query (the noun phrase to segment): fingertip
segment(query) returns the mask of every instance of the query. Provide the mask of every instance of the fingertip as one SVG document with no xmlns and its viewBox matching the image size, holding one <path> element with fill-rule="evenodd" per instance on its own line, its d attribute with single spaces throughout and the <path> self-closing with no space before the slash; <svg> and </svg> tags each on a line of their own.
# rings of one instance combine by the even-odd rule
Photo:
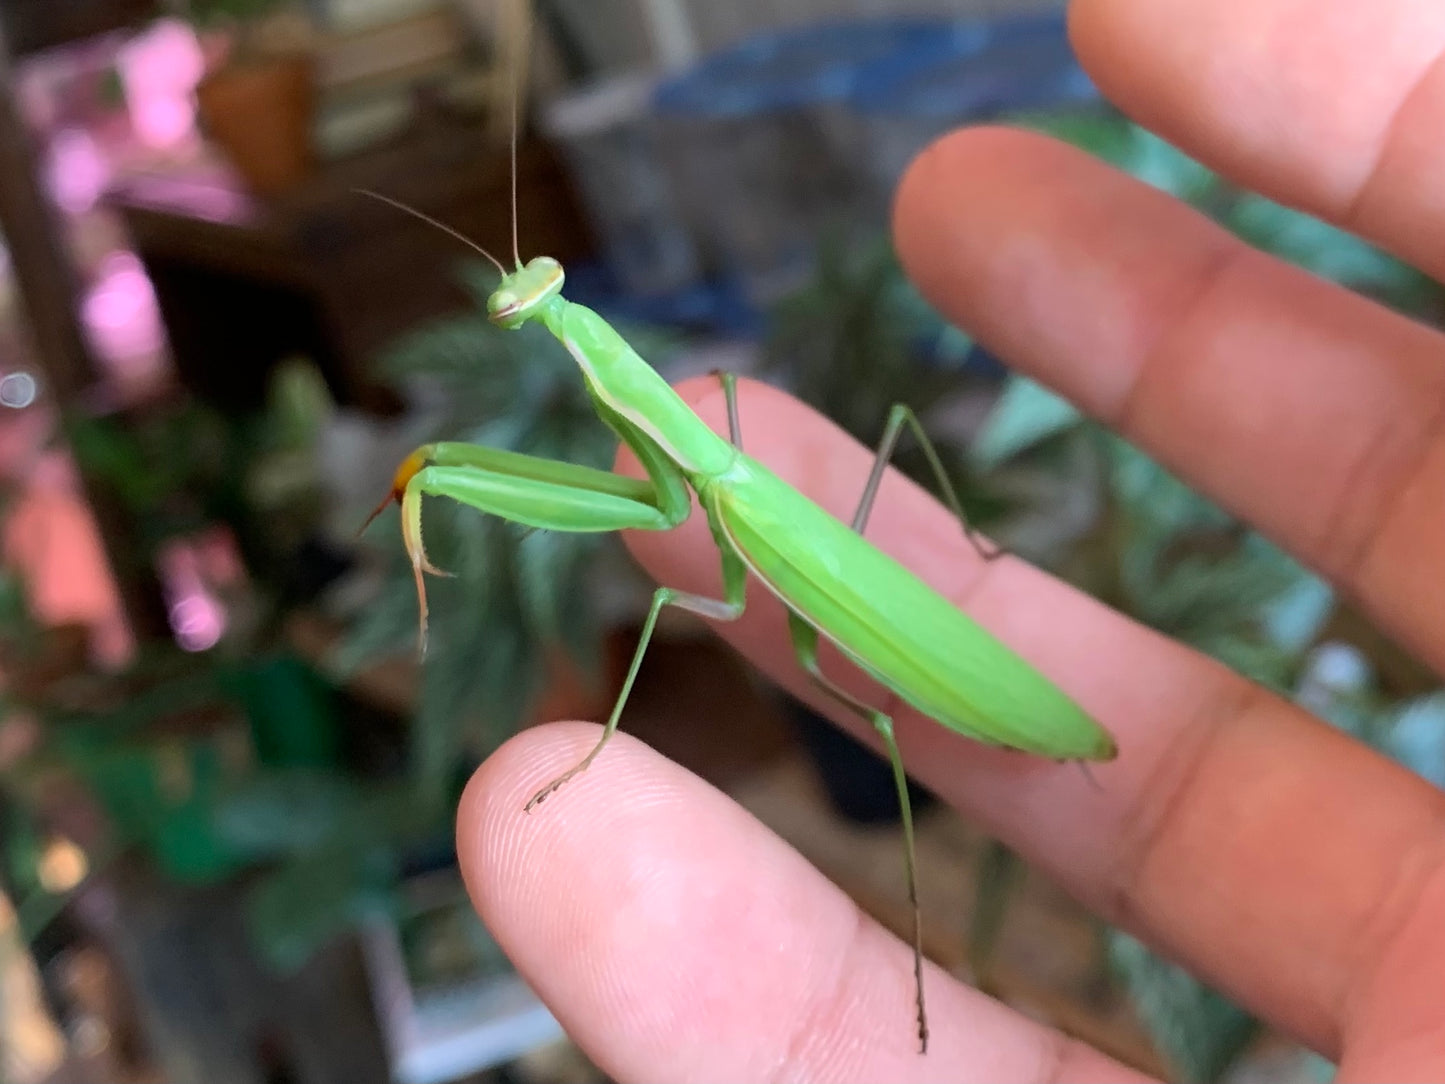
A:
<svg viewBox="0 0 1445 1084">
<path fill-rule="evenodd" d="M 970 264 L 997 243 L 1000 225 L 1018 219 L 1018 208 L 1026 206 L 1030 191 L 1040 183 L 1057 184 L 1079 152 L 1058 140 L 1027 130 L 989 125 L 963 128 L 942 136 L 917 156 L 901 179 L 894 204 L 893 227 L 899 257 L 910 277 L 928 298 L 951 316 L 957 316 L 957 294 L 969 284 L 965 276 L 974 271 Z"/>
<path fill-rule="evenodd" d="M 1094 83 L 1107 97 L 1111 97 L 1108 84 L 1118 62 L 1119 36 L 1116 26 L 1110 33 L 1110 25 L 1114 18 L 1111 8 L 1117 6 L 1110 0 L 1073 0 L 1068 6 L 1066 18 L 1070 43 L 1079 62 Z"/>
<path fill-rule="evenodd" d="M 484 920 L 491 926 L 501 892 L 522 887 L 510 874 L 523 857 L 519 852 L 526 800 L 564 769 L 551 770 L 574 751 L 579 761 L 601 730 L 595 723 L 559 722 L 526 729 L 506 742 L 478 766 L 466 785 L 458 805 L 456 839 L 458 861 L 467 890 Z"/>
<path fill-rule="evenodd" d="M 458 829 L 484 830 L 494 826 L 500 815 L 509 810 L 520 812 L 536 786 L 529 793 L 527 781 L 546 771 L 543 766 L 558 759 L 560 746 L 570 749 L 584 745 L 589 731 L 594 737 L 600 729 L 594 722 L 559 721 L 525 729 L 507 740 L 478 766 L 465 786 L 458 808 Z M 459 838 L 459 853 L 463 852 L 463 840 Z"/>
<path fill-rule="evenodd" d="M 916 155 L 904 172 L 895 194 L 894 211 L 895 232 L 906 225 L 911 241 L 927 240 L 915 227 L 934 223 L 941 199 L 954 199 L 967 193 L 968 187 L 994 165 L 996 159 L 1013 157 L 1016 146 L 1041 138 L 1023 130 L 990 123 L 961 127 L 937 138 Z"/>
<path fill-rule="evenodd" d="M 618 733 L 594 764 L 530 815 L 522 811 L 529 796 L 584 757 L 599 736 L 597 726 L 563 722 L 529 730 L 505 744 L 477 770 L 465 789 L 458 813 L 458 852 L 467 886 L 482 918 L 517 970 L 594 1060 L 624 1079 L 657 1072 L 659 1065 L 681 1067 L 661 1079 L 680 1079 L 708 1061 L 738 1065 L 737 1080 L 759 1075 L 754 1059 L 774 1046 L 758 1025 L 759 1004 L 765 997 L 796 998 L 802 980 L 780 981 L 758 966 L 783 938 L 777 931 L 795 912 L 816 915 L 832 888 L 810 876 L 795 855 L 723 796 L 632 738 Z M 775 885 L 752 900 L 747 878 Z M 785 1032 L 786 1012 L 765 1016 Z M 812 965 L 828 964 L 832 957 L 820 952 Z"/>
</svg>

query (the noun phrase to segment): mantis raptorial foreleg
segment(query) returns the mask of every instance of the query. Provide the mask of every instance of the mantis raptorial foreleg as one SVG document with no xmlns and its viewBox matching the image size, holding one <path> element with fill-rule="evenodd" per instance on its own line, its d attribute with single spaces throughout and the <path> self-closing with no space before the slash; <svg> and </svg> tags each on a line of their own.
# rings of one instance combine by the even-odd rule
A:
<svg viewBox="0 0 1445 1084">
<path fill-rule="evenodd" d="M 922 973 L 923 952 L 920 909 L 915 870 L 916 863 L 913 821 L 905 770 L 894 734 L 891 716 L 870 707 L 822 673 L 818 658 L 819 631 L 791 610 L 788 616 L 790 637 L 799 663 L 819 689 L 850 711 L 872 724 L 884 742 L 893 773 L 900 808 L 905 848 L 905 871 L 908 895 L 913 914 L 913 939 L 919 1041 L 926 1047 L 928 1032 L 923 996 Z"/>
<path fill-rule="evenodd" d="M 745 611 L 747 566 L 731 549 L 722 548 L 721 557 L 724 599 L 715 599 L 662 586 L 655 593 L 627 674 L 612 711 L 596 744 L 583 760 L 548 784 L 529 800 L 525 808 L 529 811 L 590 765 L 615 731 L 655 629 L 661 611 L 665 606 L 672 605 L 712 620 L 734 621 Z"/>
<path fill-rule="evenodd" d="M 422 500 L 424 496 L 445 497 L 527 527 L 575 532 L 608 532 L 625 529 L 667 530 L 686 519 L 687 508 L 667 508 L 654 481 L 630 478 L 593 468 L 462 443 L 438 443 L 418 449 L 397 469 L 391 493 L 372 515 L 372 519 L 394 499 L 400 499 L 404 543 L 413 567 L 419 602 L 420 648 L 425 653 L 428 614 L 424 573 L 446 575 L 427 560 L 422 534 Z"/>
</svg>

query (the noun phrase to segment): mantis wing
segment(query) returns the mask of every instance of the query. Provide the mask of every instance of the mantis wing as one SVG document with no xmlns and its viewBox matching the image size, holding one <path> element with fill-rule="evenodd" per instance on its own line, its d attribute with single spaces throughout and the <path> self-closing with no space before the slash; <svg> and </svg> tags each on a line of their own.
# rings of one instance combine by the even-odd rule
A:
<svg viewBox="0 0 1445 1084">
<path fill-rule="evenodd" d="M 900 564 L 746 456 L 735 471 L 707 486 L 707 504 L 731 543 L 765 585 L 866 672 L 917 709 L 969 738 L 1059 759 L 1110 759 L 1117 753 L 1112 737 L 1042 674 Z"/>
</svg>

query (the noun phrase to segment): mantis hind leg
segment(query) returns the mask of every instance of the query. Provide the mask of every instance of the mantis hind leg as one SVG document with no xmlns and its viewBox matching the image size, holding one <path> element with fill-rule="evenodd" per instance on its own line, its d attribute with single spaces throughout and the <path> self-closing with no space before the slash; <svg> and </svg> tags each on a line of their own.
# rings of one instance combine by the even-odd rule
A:
<svg viewBox="0 0 1445 1084">
<path fill-rule="evenodd" d="M 574 777 L 589 767 L 615 732 L 652 637 L 661 611 L 665 606 L 672 605 L 710 619 L 727 621 L 736 620 L 745 609 L 746 567 L 740 556 L 725 548 L 721 553 L 724 599 L 715 599 L 666 587 L 657 590 L 640 634 L 639 641 L 620 692 L 599 739 L 591 751 L 576 765 L 546 785 L 529 800 L 524 808 L 528 813 Z"/>
<path fill-rule="evenodd" d="M 897 403 L 890 410 L 886 426 L 878 447 L 874 464 L 852 522 L 853 530 L 863 533 L 885 471 L 894 453 L 905 425 L 910 429 L 926 457 L 945 502 L 958 520 L 969 542 L 983 560 L 992 561 L 1008 554 L 1007 550 L 989 542 L 970 524 L 934 445 L 927 435 L 913 410 L 905 404 Z"/>
<path fill-rule="evenodd" d="M 916 860 L 913 821 L 906 776 L 894 734 L 892 719 L 886 714 L 870 707 L 822 674 L 817 655 L 819 632 L 797 615 L 789 612 L 789 629 L 794 649 L 800 664 L 819 688 L 849 710 L 871 723 L 884 742 L 893 771 L 904 834 L 906 883 L 913 916 L 913 943 L 918 1035 L 922 1054 L 927 1052 L 928 1031 L 923 984 L 923 958 L 921 914 L 916 879 Z"/>
</svg>

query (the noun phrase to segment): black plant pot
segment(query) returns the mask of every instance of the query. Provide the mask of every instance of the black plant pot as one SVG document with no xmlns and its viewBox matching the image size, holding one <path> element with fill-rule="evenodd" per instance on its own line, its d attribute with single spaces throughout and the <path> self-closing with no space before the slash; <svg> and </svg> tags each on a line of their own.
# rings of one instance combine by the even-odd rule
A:
<svg viewBox="0 0 1445 1084">
<path fill-rule="evenodd" d="M 799 701 L 785 696 L 785 708 L 819 774 L 833 807 L 846 819 L 860 825 L 878 825 L 898 823 L 900 816 L 892 770 L 887 759 Z M 908 791 L 915 817 L 936 802 L 933 795 L 909 782 Z"/>
</svg>

